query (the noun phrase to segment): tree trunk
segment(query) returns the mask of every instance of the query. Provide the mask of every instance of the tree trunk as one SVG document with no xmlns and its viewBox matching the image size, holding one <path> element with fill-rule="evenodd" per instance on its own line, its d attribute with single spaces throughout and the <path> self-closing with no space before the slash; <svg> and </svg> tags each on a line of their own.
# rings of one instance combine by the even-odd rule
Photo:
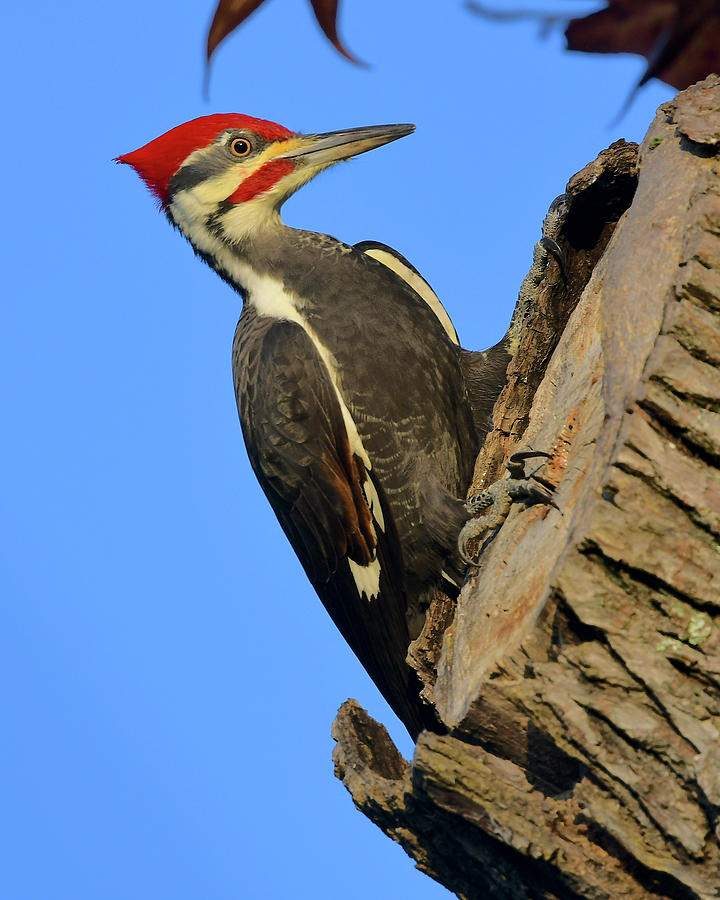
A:
<svg viewBox="0 0 720 900">
<path fill-rule="evenodd" d="M 720 372 L 720 78 L 712 76 L 662 107 L 640 148 L 619 141 L 569 182 L 570 207 L 560 240 L 568 262 L 567 285 L 552 266 L 495 410 L 495 427 L 479 456 L 475 490 L 501 476 L 503 460 L 514 450 L 532 448 L 553 454 L 538 477 L 555 487 L 558 507 L 515 508 L 486 548 L 455 606 L 439 598 L 410 654 L 449 733 L 420 735 L 412 762 L 403 761 L 387 733 L 352 700 L 342 706 L 334 725 L 336 771 L 361 809 L 416 860 L 418 866 L 462 898 L 720 898 Z"/>
</svg>

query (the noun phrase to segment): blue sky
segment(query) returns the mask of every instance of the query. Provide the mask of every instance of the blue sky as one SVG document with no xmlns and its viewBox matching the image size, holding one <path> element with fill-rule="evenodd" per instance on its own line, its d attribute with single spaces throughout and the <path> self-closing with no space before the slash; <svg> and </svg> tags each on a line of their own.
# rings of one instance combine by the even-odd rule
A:
<svg viewBox="0 0 720 900">
<path fill-rule="evenodd" d="M 466 347 L 492 345 L 507 323 L 545 211 L 571 174 L 619 136 L 640 140 L 658 104 L 672 96 L 661 84 L 645 88 L 622 123 L 610 125 L 642 67 L 642 60 L 564 55 L 559 34 L 541 43 L 533 25 L 494 26 L 469 16 L 459 0 L 346 0 L 340 26 L 350 49 L 373 67 L 351 67 L 324 42 L 304 0 L 270 0 L 216 54 L 209 104 L 201 96 L 202 45 L 211 5 L 126 2 L 120 6 L 79 1 L 6 9 L 3 247 L 7 254 L 0 335 L 0 406 L 2 410 L 0 708 L 5 736 L 0 745 L 0 895 L 8 900 L 280 900 L 284 898 L 443 898 L 449 892 L 414 870 L 411 860 L 358 813 L 332 771 L 330 725 L 338 705 L 352 695 L 386 724 L 407 756 L 410 742 L 338 635 L 306 582 L 249 469 L 236 416 L 229 353 L 241 302 L 170 229 L 136 175 L 110 161 L 197 114 L 237 111 L 310 132 L 388 122 L 416 122 L 416 134 L 327 172 L 286 204 L 285 221 L 354 241 L 377 238 L 398 248 L 425 274 L 448 308 Z"/>
</svg>

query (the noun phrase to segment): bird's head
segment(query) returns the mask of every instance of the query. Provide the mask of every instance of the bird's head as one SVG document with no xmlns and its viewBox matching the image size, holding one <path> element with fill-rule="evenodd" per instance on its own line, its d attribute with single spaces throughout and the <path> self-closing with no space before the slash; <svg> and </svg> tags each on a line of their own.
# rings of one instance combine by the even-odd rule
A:
<svg viewBox="0 0 720 900">
<path fill-rule="evenodd" d="M 275 123 L 237 114 L 218 114 L 198 118 L 172 129 L 139 149 L 117 158 L 117 162 L 131 165 L 155 195 L 171 220 L 197 245 L 200 232 L 210 228 L 232 241 L 240 241 L 251 231 L 277 218 L 277 211 L 288 197 L 318 173 L 332 164 L 375 148 L 411 133 L 415 126 L 405 124 L 366 127 L 328 133 L 307 135 L 295 133 Z"/>
</svg>

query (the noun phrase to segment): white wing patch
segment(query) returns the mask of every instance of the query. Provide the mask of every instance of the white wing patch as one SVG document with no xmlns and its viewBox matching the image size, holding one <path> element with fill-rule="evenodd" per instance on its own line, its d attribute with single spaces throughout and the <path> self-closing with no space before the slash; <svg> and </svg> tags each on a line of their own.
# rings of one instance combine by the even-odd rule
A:
<svg viewBox="0 0 720 900">
<path fill-rule="evenodd" d="M 452 342 L 459 346 L 459 339 L 457 333 L 447 312 L 439 299 L 428 283 L 418 273 L 388 250 L 376 247 L 371 247 L 361 251 L 377 260 L 403 279 L 425 302 L 432 310 L 440 322 Z"/>
<path fill-rule="evenodd" d="M 363 566 L 348 558 L 351 573 L 360 596 L 365 595 L 370 602 L 379 595 L 379 586 L 381 569 L 379 561 L 376 557 L 368 564 Z"/>
<path fill-rule="evenodd" d="M 382 509 L 378 495 L 372 480 L 368 475 L 363 485 L 363 491 L 370 510 L 380 529 L 385 532 L 385 525 Z"/>
</svg>

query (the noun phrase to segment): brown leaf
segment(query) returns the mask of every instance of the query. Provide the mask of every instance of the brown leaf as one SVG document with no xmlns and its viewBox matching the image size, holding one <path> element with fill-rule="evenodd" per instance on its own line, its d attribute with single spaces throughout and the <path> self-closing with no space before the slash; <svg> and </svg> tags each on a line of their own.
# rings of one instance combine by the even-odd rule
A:
<svg viewBox="0 0 720 900">
<path fill-rule="evenodd" d="M 208 62 L 218 45 L 253 12 L 260 6 L 263 0 L 219 0 L 208 34 L 206 56 Z"/>
<path fill-rule="evenodd" d="M 339 52 L 350 61 L 360 65 L 360 61 L 349 53 L 343 45 L 340 40 L 337 33 L 337 21 L 339 0 L 311 0 L 312 7 L 316 18 L 321 28 L 328 39 Z"/>
<path fill-rule="evenodd" d="M 638 84 L 644 84 L 654 76 L 679 89 L 684 89 L 714 71 L 720 70 L 720 4 L 715 0 L 609 0 L 606 8 L 584 17 L 571 20 L 566 31 L 568 49 L 596 53 L 636 53 L 645 56 L 648 62 L 647 70 Z"/>
<path fill-rule="evenodd" d="M 218 45 L 234 30 L 241 24 L 262 4 L 263 0 L 219 0 L 208 34 L 206 56 L 208 62 Z M 339 39 L 337 31 L 337 21 L 339 0 L 310 0 L 316 18 L 323 32 L 337 50 L 351 62 L 363 64 L 350 54 Z"/>
</svg>

